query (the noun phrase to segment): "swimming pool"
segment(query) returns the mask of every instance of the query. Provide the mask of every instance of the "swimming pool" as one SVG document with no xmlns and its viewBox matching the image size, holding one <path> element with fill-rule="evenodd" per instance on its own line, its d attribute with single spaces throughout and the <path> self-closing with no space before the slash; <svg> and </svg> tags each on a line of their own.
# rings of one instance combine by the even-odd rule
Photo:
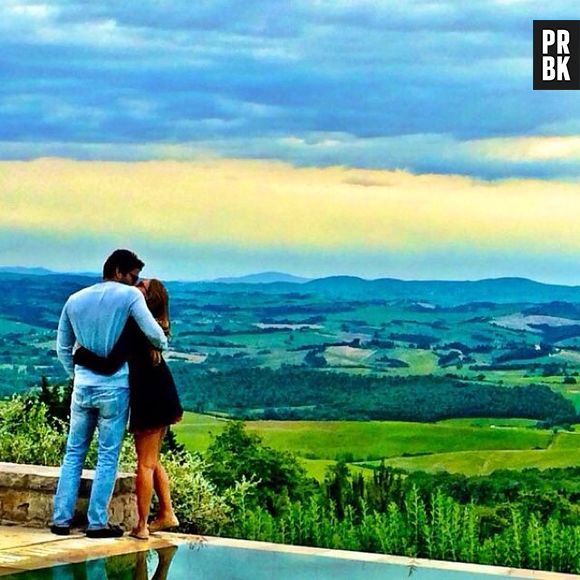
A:
<svg viewBox="0 0 580 580">
<path fill-rule="evenodd" d="M 172 546 L 101 558 L 89 559 L 79 563 L 60 565 L 2 576 L 2 580 L 145 580 L 149 579 L 160 580 L 208 579 L 213 580 L 379 580 L 475 580 L 547 578 L 553 576 L 541 572 L 509 571 L 501 568 L 419 560 L 373 554 L 283 546 L 231 540 L 223 540 L 215 538 L 210 541 L 194 542 L 185 542 Z M 569 578 L 573 576 L 557 574 L 553 577 Z"/>
</svg>

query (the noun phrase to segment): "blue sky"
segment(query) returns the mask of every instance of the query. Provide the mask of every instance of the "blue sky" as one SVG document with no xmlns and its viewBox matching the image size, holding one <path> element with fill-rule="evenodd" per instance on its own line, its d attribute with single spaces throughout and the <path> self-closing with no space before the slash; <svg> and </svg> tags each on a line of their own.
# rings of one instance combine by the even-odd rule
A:
<svg viewBox="0 0 580 580">
<path fill-rule="evenodd" d="M 542 180 L 548 193 L 553 184 L 577 184 L 580 177 L 580 99 L 577 91 L 532 91 L 532 20 L 537 19 L 577 19 L 580 14 L 576 1 L 393 1 L 337 0 L 277 2 L 273 0 L 194 2 L 177 0 L 129 1 L 3 0 L 0 17 L 0 159 L 5 161 L 0 179 L 13 171 L 10 163 L 51 157 L 90 163 L 113 162 L 130 165 L 142 161 L 259 160 L 284 163 L 293 169 L 336 167 L 426 175 L 464 176 L 486 183 L 508 183 L 512 180 Z M 296 274 L 355 273 L 372 276 L 438 277 L 426 248 L 385 246 L 384 252 L 397 260 L 379 260 L 376 246 L 369 249 L 367 261 L 354 258 L 366 241 L 361 237 L 353 255 L 340 266 L 341 247 L 329 260 L 329 248 L 285 246 L 279 256 L 295 254 Z M 482 277 L 515 270 L 532 277 L 545 253 L 528 255 L 507 239 L 504 248 L 485 249 L 478 240 L 464 246 L 455 238 L 446 252 L 438 247 L 439 255 L 479 255 L 469 276 Z M 222 273 L 212 251 L 207 250 L 204 272 L 227 275 L 263 269 L 283 269 L 283 264 L 250 258 L 272 251 L 270 239 L 262 245 L 250 245 L 241 269 L 229 266 Z M 94 229 L 98 249 L 121 243 L 149 244 L 156 231 L 134 237 Z M 570 280 L 569 261 L 580 241 L 567 239 L 562 252 L 552 252 L 550 259 L 566 253 L 566 260 L 550 265 L 549 279 Z M 207 235 L 200 244 L 194 238 L 168 243 L 178 256 L 212 246 L 219 255 L 225 241 L 213 243 Z M 31 232 L 36 222 L 0 222 L 1 233 Z M 447 258 L 441 262 L 441 277 L 461 277 L 463 259 L 452 266 Z M 46 249 L 37 256 L 50 266 L 66 266 Z M 0 257 L 3 263 L 26 260 L 26 255 L 5 251 Z M 179 257 L 179 268 L 194 277 L 196 268 Z M 492 266 L 504 252 L 505 259 L 496 270 Z M 489 203 L 501 205 L 501 191 Z M 47 225 L 46 236 L 61 236 Z M 169 181 L 165 195 L 172 195 Z"/>
</svg>

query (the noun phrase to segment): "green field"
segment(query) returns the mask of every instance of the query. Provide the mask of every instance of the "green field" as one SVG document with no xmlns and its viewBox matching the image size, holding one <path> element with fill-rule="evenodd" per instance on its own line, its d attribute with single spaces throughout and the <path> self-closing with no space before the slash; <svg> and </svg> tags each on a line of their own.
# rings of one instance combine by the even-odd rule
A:
<svg viewBox="0 0 580 580">
<path fill-rule="evenodd" d="M 567 402 L 559 400 L 560 411 L 546 410 L 537 402 L 538 387 L 526 389 L 509 413 L 496 406 L 490 392 L 517 386 L 545 385 L 572 402 L 580 413 L 580 316 L 580 293 L 564 288 L 537 288 L 531 295 L 514 293 L 509 279 L 498 289 L 473 293 L 473 284 L 441 287 L 438 283 L 402 293 L 394 287 L 378 294 L 370 287 L 362 293 L 361 281 L 329 280 L 327 290 L 290 286 L 170 283 L 172 324 L 171 355 L 168 359 L 185 408 L 228 415 L 311 420 L 249 422 L 248 429 L 260 435 L 267 445 L 293 452 L 319 477 L 330 462 L 343 459 L 351 463 L 386 460 L 413 469 L 439 469 L 442 465 L 467 472 L 504 467 L 576 463 L 580 437 L 536 429 L 534 419 L 454 419 L 433 423 L 390 421 L 325 421 L 321 419 L 374 418 L 383 417 L 425 420 L 436 417 L 426 411 L 451 409 L 436 416 L 457 417 L 474 414 L 534 417 L 562 427 L 577 420 Z M 43 277 L 0 275 L 5 283 L 0 309 L 0 399 L 16 392 L 27 392 L 44 377 L 52 384 L 64 384 L 67 378 L 54 353 L 56 325 L 66 296 L 91 281 L 64 276 L 48 285 Z M 204 450 L 225 425 L 225 420 L 188 413 L 175 432 L 190 449 Z M 416 398 L 388 400 L 388 388 L 412 383 Z M 477 389 L 488 405 L 479 410 L 461 406 L 478 400 Z M 247 371 L 265 371 L 259 382 Z M 337 375 L 333 384 L 320 374 Z M 445 394 L 434 404 L 439 388 Z M 275 378 L 263 376 L 275 369 Z"/>
<path fill-rule="evenodd" d="M 483 427 L 502 428 L 505 427 L 535 427 L 536 421 L 532 419 L 514 418 L 456 418 L 454 419 L 448 419 L 437 422 L 440 425 L 460 426 Z"/>
<path fill-rule="evenodd" d="M 571 389 L 570 388 L 566 389 L 562 388 L 554 390 L 559 390 L 562 394 L 573 402 L 578 413 L 580 413 L 580 390 L 576 385 L 575 388 Z"/>
<path fill-rule="evenodd" d="M 411 470 L 423 469 L 430 471 L 446 470 L 468 474 L 486 473 L 503 468 L 522 469 L 528 467 L 560 467 L 580 464 L 580 433 L 558 433 L 532 428 L 533 422 L 523 419 L 487 419 L 456 419 L 432 423 L 420 423 L 384 421 L 250 421 L 246 423 L 248 431 L 259 435 L 265 444 L 277 449 L 290 451 L 298 455 L 312 475 L 321 479 L 327 466 L 339 459 L 352 463 L 364 463 L 360 467 L 376 465 L 384 458 L 389 465 Z M 177 438 L 191 450 L 205 451 L 213 436 L 219 434 L 226 426 L 228 420 L 186 412 L 183 421 L 174 427 Z"/>
<path fill-rule="evenodd" d="M 580 438 L 575 447 L 565 448 L 550 448 L 546 450 L 534 450 L 516 451 L 512 450 L 496 451 L 467 451 L 451 453 L 443 453 L 426 456 L 407 458 L 398 458 L 387 460 L 385 464 L 411 471 L 419 470 L 432 472 L 437 471 L 444 471 L 469 475 L 483 475 L 499 469 L 516 469 L 537 468 L 541 469 L 576 466 L 580 465 Z"/>
<path fill-rule="evenodd" d="M 27 333 L 33 332 L 38 330 L 38 328 L 30 325 L 23 322 L 15 321 L 0 317 L 0 336 L 12 333 L 20 334 L 21 335 Z"/>
<path fill-rule="evenodd" d="M 172 427 L 177 439 L 185 445 L 190 451 L 205 451 L 210 443 L 213 436 L 219 435 L 225 428 L 228 420 L 190 412 L 185 412 L 182 421 Z"/>
<path fill-rule="evenodd" d="M 331 466 L 336 464 L 334 460 L 316 459 L 313 460 L 309 459 L 299 458 L 299 462 L 305 467 L 309 475 L 320 481 L 323 481 L 325 476 L 326 470 Z M 368 475 L 372 474 L 373 470 L 372 468 L 362 466 L 354 464 L 349 464 L 349 469 L 352 474 L 361 473 L 364 475 Z"/>
<path fill-rule="evenodd" d="M 551 445 L 550 444 L 550 449 L 561 449 L 580 450 L 580 432 L 576 431 L 572 433 L 559 433 L 555 436 L 553 441 Z"/>
</svg>

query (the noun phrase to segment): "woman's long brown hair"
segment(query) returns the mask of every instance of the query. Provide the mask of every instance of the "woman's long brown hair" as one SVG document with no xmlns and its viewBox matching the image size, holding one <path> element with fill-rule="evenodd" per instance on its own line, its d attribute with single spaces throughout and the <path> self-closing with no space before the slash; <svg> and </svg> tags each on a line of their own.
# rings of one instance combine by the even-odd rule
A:
<svg viewBox="0 0 580 580">
<path fill-rule="evenodd" d="M 169 334 L 170 330 L 169 305 L 169 296 L 167 290 L 160 280 L 156 279 L 150 279 L 146 294 L 146 302 L 149 309 L 167 335 Z"/>
</svg>

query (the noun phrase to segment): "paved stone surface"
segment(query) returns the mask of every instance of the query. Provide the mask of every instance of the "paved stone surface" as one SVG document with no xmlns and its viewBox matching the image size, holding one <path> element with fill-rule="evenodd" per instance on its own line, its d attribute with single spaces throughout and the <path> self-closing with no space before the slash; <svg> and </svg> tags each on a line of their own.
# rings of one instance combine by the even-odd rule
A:
<svg viewBox="0 0 580 580">
<path fill-rule="evenodd" d="M 125 554 L 178 545 L 185 542 L 190 543 L 204 542 L 203 538 L 196 536 L 162 533 L 152 535 L 148 541 L 142 541 L 134 539 L 126 535 L 121 538 L 107 539 L 89 539 L 83 533 L 67 537 L 56 536 L 48 531 L 16 526 L 0 526 L 0 576 L 7 575 L 16 571 L 33 570 L 59 564 L 79 562 L 95 558 Z"/>
<path fill-rule="evenodd" d="M 57 537 L 50 533 L 48 529 L 40 529 L 17 527 L 4 527 L 0 527 L 0 551 L 7 550 L 7 549 L 42 543 L 49 541 Z"/>
</svg>

